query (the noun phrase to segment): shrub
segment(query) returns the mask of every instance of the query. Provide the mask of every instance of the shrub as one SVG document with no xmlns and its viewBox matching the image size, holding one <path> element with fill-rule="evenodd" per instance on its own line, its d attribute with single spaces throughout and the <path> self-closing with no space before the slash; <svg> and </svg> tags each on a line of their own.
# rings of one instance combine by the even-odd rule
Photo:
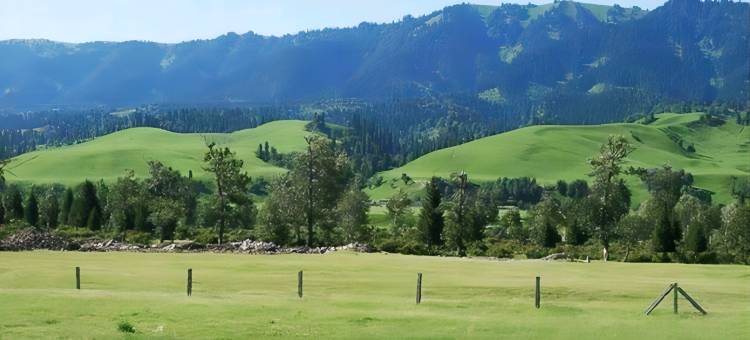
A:
<svg viewBox="0 0 750 340">
<path fill-rule="evenodd" d="M 195 230 L 194 241 L 198 243 L 205 244 L 214 244 L 218 242 L 218 239 L 216 233 L 213 229 L 209 228 L 199 228 Z"/>
<path fill-rule="evenodd" d="M 499 258 L 514 258 L 514 245 L 508 242 L 497 242 L 499 243 L 494 243 L 489 246 L 486 252 L 487 256 Z"/>
<path fill-rule="evenodd" d="M 525 251 L 525 254 L 528 259 L 538 259 L 546 256 L 549 255 L 549 250 L 546 248 L 534 245 L 530 245 Z"/>
<path fill-rule="evenodd" d="M 255 239 L 255 234 L 253 230 L 245 229 L 233 229 L 228 231 L 225 235 L 226 242 L 240 242 L 249 239 Z"/>
<path fill-rule="evenodd" d="M 150 233 L 140 232 L 131 232 L 127 234 L 126 238 L 126 242 L 131 244 L 135 244 L 150 245 L 152 240 L 152 236 Z"/>
<path fill-rule="evenodd" d="M 136 332 L 135 329 L 129 322 L 125 321 L 120 321 L 118 324 L 117 329 L 122 333 L 134 333 Z"/>
</svg>

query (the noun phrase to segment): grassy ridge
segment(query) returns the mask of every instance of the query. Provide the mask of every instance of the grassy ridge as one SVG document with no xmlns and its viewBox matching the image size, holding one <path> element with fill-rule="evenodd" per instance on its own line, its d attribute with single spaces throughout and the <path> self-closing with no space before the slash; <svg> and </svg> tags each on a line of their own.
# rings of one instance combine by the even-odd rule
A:
<svg viewBox="0 0 750 340">
<path fill-rule="evenodd" d="M 750 176 L 750 128 L 739 126 L 731 121 L 717 127 L 695 124 L 701 115 L 696 113 L 682 115 L 668 114 L 660 115 L 658 120 L 650 125 L 634 124 L 612 124 L 592 126 L 533 126 L 484 138 L 457 146 L 436 151 L 419 158 L 401 167 L 380 174 L 388 181 L 400 178 L 402 173 L 423 181 L 434 175 L 446 177 L 452 172 L 466 170 L 473 181 L 491 181 L 501 177 L 535 177 L 543 183 L 551 184 L 560 179 L 566 180 L 585 179 L 589 169 L 587 159 L 597 153 L 600 146 L 611 135 L 624 135 L 636 149 L 628 158 L 626 166 L 643 167 L 647 168 L 670 164 L 675 168 L 683 168 L 695 175 L 695 186 L 716 192 L 715 201 L 725 202 L 731 199 L 729 190 L 732 176 Z M 370 191 L 374 198 L 386 198 L 397 187 L 403 187 L 402 183 L 394 181 Z M 634 193 L 634 201 L 640 201 L 646 197 L 645 189 L 637 178 L 631 176 L 626 179 Z M 684 139 L 684 145 L 695 144 L 696 153 L 688 153 L 670 138 L 674 133 Z M 408 189 L 415 190 L 421 186 L 417 184 Z"/>
<path fill-rule="evenodd" d="M 245 163 L 245 168 L 250 176 L 271 176 L 285 170 L 262 161 L 255 156 L 258 145 L 267 141 L 282 153 L 304 150 L 304 136 L 309 133 L 304 130 L 306 122 L 289 120 L 268 123 L 253 129 L 249 129 L 226 134 L 213 133 L 199 134 L 195 133 L 183 134 L 152 128 L 133 128 L 106 135 L 84 143 L 28 153 L 19 156 L 12 160 L 8 180 L 13 182 L 77 184 L 86 179 L 112 181 L 129 169 L 134 170 L 137 176 L 143 177 L 147 176 L 147 160 L 158 160 L 186 174 L 191 169 L 197 180 L 208 180 L 207 176 L 202 169 L 204 155 L 206 151 L 206 140 L 215 142 L 219 145 L 230 147 Z"/>
<path fill-rule="evenodd" d="M 740 339 L 750 337 L 747 279 L 750 272 L 747 266 L 660 264 L 584 263 L 555 263 L 540 261 L 503 262 L 471 259 L 407 256 L 390 254 L 273 255 L 93 253 L 61 252 L 0 253 L 0 338 L 118 338 L 117 323 L 127 321 L 138 331 L 132 338 L 329 338 L 364 339 L 375 338 L 602 339 Z M 681 298 L 679 316 L 671 312 L 671 296 L 648 318 L 641 313 L 668 284 L 677 281 L 710 312 L 702 317 Z M 533 308 L 534 276 L 542 276 L 542 309 Z M 416 272 L 424 272 L 422 305 L 414 305 Z M 296 297 L 296 272 L 305 270 L 305 293 L 303 301 Z M 193 297 L 185 297 L 186 268 L 193 268 L 194 286 Z M 74 266 L 82 266 L 82 291 L 74 290 Z"/>
</svg>

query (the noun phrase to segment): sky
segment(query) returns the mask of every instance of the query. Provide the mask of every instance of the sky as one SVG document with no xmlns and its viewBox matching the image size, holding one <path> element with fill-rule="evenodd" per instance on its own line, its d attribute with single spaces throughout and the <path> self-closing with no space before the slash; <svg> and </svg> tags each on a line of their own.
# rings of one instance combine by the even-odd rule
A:
<svg viewBox="0 0 750 340">
<path fill-rule="evenodd" d="M 449 5 L 463 2 L 498 5 L 502 2 L 534 3 L 539 4 L 548 3 L 553 0 L 521 0 L 517 1 L 485 0 L 262 0 L 0 0 L 0 40 L 13 39 L 33 39 L 40 38 L 67 42 L 143 40 L 172 43 L 189 40 L 214 38 L 228 32 L 244 33 L 250 31 L 265 35 L 276 35 L 291 34 L 310 29 L 354 26 L 364 21 L 381 23 L 396 21 L 408 14 L 418 16 L 430 13 Z M 663 4 L 665 0 L 584 0 L 584 2 L 610 5 L 616 3 L 624 7 L 636 5 L 646 9 L 652 9 Z"/>
</svg>

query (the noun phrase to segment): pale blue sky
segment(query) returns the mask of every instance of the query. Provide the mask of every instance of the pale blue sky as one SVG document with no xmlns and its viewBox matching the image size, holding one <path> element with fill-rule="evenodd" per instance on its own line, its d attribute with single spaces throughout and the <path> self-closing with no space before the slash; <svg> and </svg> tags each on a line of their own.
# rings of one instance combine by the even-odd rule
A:
<svg viewBox="0 0 750 340">
<path fill-rule="evenodd" d="M 266 35 L 282 35 L 308 29 L 353 26 L 363 21 L 382 23 L 397 20 L 407 14 L 417 16 L 429 13 L 445 6 L 466 1 L 458 0 L 380 0 L 374 1 L 352 0 L 143 0 L 0 0 L 0 40 L 19 38 L 43 38 L 66 42 L 144 40 L 163 42 L 176 42 L 195 39 L 213 38 L 230 31 L 241 33 L 251 31 Z M 626 7 L 637 5 L 643 8 L 652 9 L 664 3 L 664 0 L 585 0 L 590 3 L 609 4 L 617 3 Z M 498 4 L 502 2 L 535 3 L 548 3 L 553 0 L 525 0 L 519 1 L 475 0 L 466 2 L 482 4 Z"/>
</svg>

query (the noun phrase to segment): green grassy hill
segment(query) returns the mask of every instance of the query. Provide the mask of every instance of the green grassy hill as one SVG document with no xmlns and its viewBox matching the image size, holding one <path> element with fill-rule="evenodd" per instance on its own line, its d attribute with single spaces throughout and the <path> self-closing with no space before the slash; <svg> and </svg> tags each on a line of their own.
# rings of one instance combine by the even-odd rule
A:
<svg viewBox="0 0 750 340">
<path fill-rule="evenodd" d="M 543 183 L 553 183 L 559 179 L 567 180 L 586 179 L 589 168 L 587 161 L 611 134 L 625 135 L 636 149 L 628 159 L 626 166 L 645 167 L 656 167 L 667 163 L 676 168 L 683 168 L 695 175 L 695 186 L 716 192 L 714 199 L 718 202 L 725 202 L 731 199 L 729 191 L 732 176 L 750 176 L 750 128 L 739 126 L 730 120 L 721 126 L 713 127 L 698 123 L 699 113 L 682 115 L 670 114 L 659 115 L 657 121 L 649 125 L 635 124 L 613 124 L 593 126 L 533 126 L 484 138 L 457 146 L 432 152 L 409 163 L 402 167 L 381 173 L 387 183 L 369 192 L 375 199 L 386 198 L 397 188 L 405 186 L 399 179 L 402 173 L 406 173 L 418 182 L 433 176 L 448 177 L 452 171 L 466 170 L 473 181 L 478 182 L 495 180 L 499 177 L 535 177 Z M 627 180 L 634 193 L 634 201 L 638 202 L 646 197 L 646 192 L 638 179 L 631 175 Z M 692 154 L 685 151 L 671 139 L 669 135 L 680 135 L 685 145 L 694 144 L 697 151 Z M 407 190 L 419 190 L 421 183 L 409 185 Z"/>
<path fill-rule="evenodd" d="M 12 173 L 8 174 L 7 179 L 12 182 L 29 183 L 58 183 L 70 185 L 79 183 L 86 179 L 112 181 L 129 169 L 133 169 L 138 177 L 147 176 L 147 160 L 158 160 L 186 174 L 192 169 L 195 178 L 199 180 L 209 180 L 207 174 L 202 170 L 203 156 L 207 150 L 205 140 L 213 141 L 222 146 L 229 146 L 245 163 L 245 168 L 250 176 L 271 176 L 285 170 L 262 161 L 255 156 L 258 145 L 267 141 L 282 153 L 304 150 L 304 136 L 308 134 L 304 129 L 306 122 L 289 120 L 268 123 L 253 129 L 249 129 L 226 134 L 209 133 L 205 134 L 192 133 L 188 134 L 175 133 L 153 128 L 134 128 L 121 131 L 80 144 L 32 152 L 14 158 L 9 168 Z"/>
</svg>

